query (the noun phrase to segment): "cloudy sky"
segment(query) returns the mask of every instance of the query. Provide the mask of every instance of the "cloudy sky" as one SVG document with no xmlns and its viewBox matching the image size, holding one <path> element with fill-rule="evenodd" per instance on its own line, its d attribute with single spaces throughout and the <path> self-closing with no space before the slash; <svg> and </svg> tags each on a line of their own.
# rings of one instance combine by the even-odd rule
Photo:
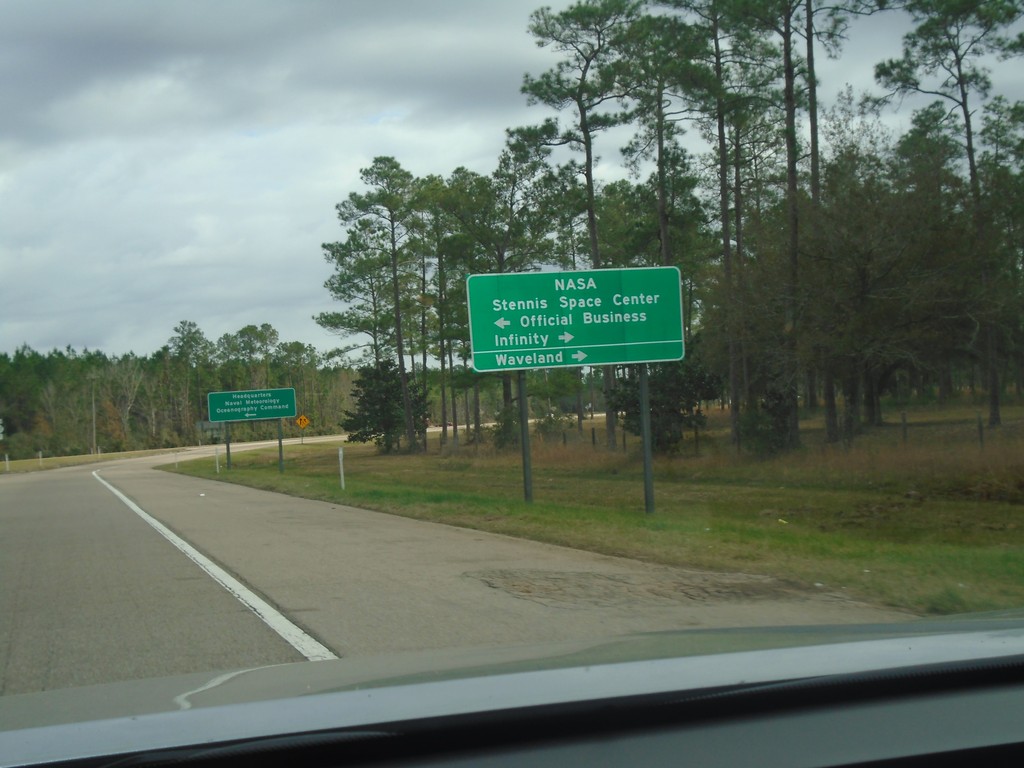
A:
<svg viewBox="0 0 1024 768">
<path fill-rule="evenodd" d="M 533 0 L 147 0 L 0 0 L 0 352 L 11 352 L 23 343 L 43 352 L 55 347 L 150 354 L 166 342 L 179 320 L 195 321 L 211 341 L 250 324 L 271 323 L 284 341 L 303 341 L 325 352 L 340 342 L 313 322 L 313 314 L 334 308 L 323 284 L 330 273 L 319 245 L 342 238 L 333 206 L 359 187 L 358 172 L 377 155 L 391 155 L 414 174 L 447 174 L 461 165 L 486 174 L 492 170 L 508 127 L 538 122 L 549 114 L 541 107 L 529 107 L 519 90 L 524 72 L 539 73 L 552 65 L 551 54 L 536 47 L 526 30 L 529 13 L 544 3 Z M 899 53 L 899 28 L 891 18 L 857 26 L 841 62 L 823 62 L 822 81 L 833 91 L 850 78 L 859 89 L 870 86 L 873 62 Z M 614 172 L 615 147 L 601 148 L 610 172 Z"/>
</svg>

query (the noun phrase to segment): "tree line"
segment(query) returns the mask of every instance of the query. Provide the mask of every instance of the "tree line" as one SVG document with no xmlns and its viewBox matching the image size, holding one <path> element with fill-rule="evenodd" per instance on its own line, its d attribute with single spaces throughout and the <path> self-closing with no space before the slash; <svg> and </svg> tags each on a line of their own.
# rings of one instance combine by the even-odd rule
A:
<svg viewBox="0 0 1024 768">
<path fill-rule="evenodd" d="M 432 386 L 438 389 L 442 424 L 459 415 L 455 394 L 472 388 L 464 279 L 467 274 L 660 265 L 680 266 L 688 353 L 684 367 L 655 370 L 663 417 L 679 425 L 699 422 L 700 401 L 713 394 L 729 405 L 732 440 L 783 450 L 800 445 L 800 409 L 823 412 L 829 442 L 852 437 L 862 425 L 881 423 L 881 397 L 888 392 L 949 397 L 967 387 L 986 394 L 989 425 L 1000 424 L 1002 399 L 1011 385 L 1019 396 L 1024 383 L 1022 308 L 1024 106 L 994 92 L 988 64 L 1024 52 L 1020 0 L 583 0 L 562 11 L 540 8 L 529 17 L 529 35 L 560 57 L 549 71 L 523 77 L 522 94 L 543 115 L 535 125 L 511 128 L 489 175 L 458 167 L 446 175 L 414 176 L 395 157 L 379 156 L 361 172 L 362 188 L 335 207 L 345 237 L 322 247 L 335 272 L 325 286 L 342 307 L 315 319 L 349 340 L 367 378 L 393 370 L 392 432 L 411 450 L 423 444 L 423 403 Z M 879 95 L 844 94 L 826 109 L 819 103 L 816 61 L 841 54 L 846 33 L 858 15 L 893 13 L 910 23 L 898 54 L 873 64 Z M 612 447 L 632 388 L 632 370 L 610 367 L 557 378 L 580 420 L 587 402 L 606 411 L 605 441 Z M 887 129 L 882 109 L 909 96 L 924 96 L 905 131 Z M 501 377 L 502 412 L 512 412 L 513 387 L 508 375 Z M 599 159 L 621 149 L 618 165 Z M 694 135 L 709 149 L 690 152 Z"/>
<path fill-rule="evenodd" d="M 0 353 L 0 415 L 4 423 L 4 452 L 14 459 L 43 455 L 69 455 L 191 445 L 222 439 L 219 428 L 208 423 L 207 398 L 208 392 L 284 387 L 294 387 L 298 406 L 311 419 L 310 433 L 335 433 L 346 408 L 351 406 L 352 369 L 298 341 L 282 342 L 271 324 L 250 325 L 211 341 L 193 321 L 180 321 L 166 344 L 153 354 L 109 356 L 99 351 L 54 350 L 42 353 L 23 345 L 12 354 Z M 260 422 L 233 426 L 235 440 L 276 435 L 276 425 Z"/>
</svg>

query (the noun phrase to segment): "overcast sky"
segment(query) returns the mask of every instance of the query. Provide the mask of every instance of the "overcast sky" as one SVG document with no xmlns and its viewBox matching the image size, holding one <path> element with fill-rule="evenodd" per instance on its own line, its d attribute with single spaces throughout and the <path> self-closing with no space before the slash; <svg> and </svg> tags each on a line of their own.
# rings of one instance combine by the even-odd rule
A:
<svg viewBox="0 0 1024 768">
<path fill-rule="evenodd" d="M 342 237 L 333 206 L 360 187 L 357 173 L 378 155 L 391 155 L 414 174 L 448 174 L 460 165 L 485 174 L 493 170 L 507 128 L 541 121 L 549 112 L 528 105 L 519 91 L 524 73 L 545 71 L 554 60 L 526 32 L 529 13 L 545 3 L 534 0 L 215 0 L 0 0 L 0 352 L 11 352 L 23 343 L 43 352 L 55 347 L 150 354 L 167 342 L 179 320 L 195 321 L 211 341 L 250 324 L 271 323 L 283 341 L 308 342 L 324 352 L 340 343 L 311 320 L 320 311 L 336 309 L 322 284 L 330 273 L 319 245 Z M 856 26 L 842 62 L 821 61 L 821 80 L 829 93 L 851 78 L 858 89 L 869 87 L 874 61 L 899 54 L 900 26 L 890 17 Z M 611 173 L 617 154 L 614 145 L 599 148 Z"/>
</svg>

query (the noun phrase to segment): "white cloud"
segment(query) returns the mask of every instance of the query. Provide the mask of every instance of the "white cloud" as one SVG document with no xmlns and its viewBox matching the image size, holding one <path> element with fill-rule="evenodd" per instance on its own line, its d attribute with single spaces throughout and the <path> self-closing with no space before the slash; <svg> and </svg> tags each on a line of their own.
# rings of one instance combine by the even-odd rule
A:
<svg viewBox="0 0 1024 768">
<path fill-rule="evenodd" d="M 313 314 L 334 308 L 322 284 L 330 273 L 319 246 L 342 237 L 333 206 L 359 187 L 358 173 L 378 155 L 392 155 L 414 174 L 448 174 L 461 164 L 483 173 L 493 169 L 507 128 L 539 121 L 549 113 L 528 105 L 519 90 L 524 72 L 540 73 L 555 59 L 537 47 L 526 31 L 529 13 L 545 3 L 528 0 L 388 0 L 273 2 L 266 0 L 89 0 L 4 0 L 0 8 L 0 228 L 0 352 L 26 343 L 37 349 L 72 347 L 149 354 L 168 340 L 178 320 L 194 320 L 212 340 L 249 324 L 271 323 L 285 340 L 299 340 L 327 350 L 338 342 L 312 322 Z M 898 44 L 898 36 L 883 28 L 838 62 L 821 62 L 823 81 L 858 73 L 856 85 L 870 85 L 871 65 L 882 49 Z M 618 138 L 601 137 L 602 174 L 615 178 Z"/>
</svg>

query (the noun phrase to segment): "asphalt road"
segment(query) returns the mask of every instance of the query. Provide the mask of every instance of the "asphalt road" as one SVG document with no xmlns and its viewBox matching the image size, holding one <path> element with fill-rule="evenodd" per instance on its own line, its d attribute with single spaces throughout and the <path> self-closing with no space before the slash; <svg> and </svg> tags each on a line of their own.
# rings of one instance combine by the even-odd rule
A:
<svg viewBox="0 0 1024 768">
<path fill-rule="evenodd" d="M 286 663 L 312 657 L 294 639 L 295 633 L 337 657 L 410 651 L 589 640 L 636 632 L 702 627 L 892 621 L 907 616 L 847 601 L 841 594 L 804 593 L 763 577 L 687 571 L 370 512 L 336 504 L 310 501 L 155 470 L 152 465 L 173 459 L 146 458 L 18 475 L 0 475 L 0 693 L 5 695 L 138 678 Z M 237 582 L 238 587 L 280 619 L 259 616 L 154 528 L 162 525 Z"/>
</svg>

